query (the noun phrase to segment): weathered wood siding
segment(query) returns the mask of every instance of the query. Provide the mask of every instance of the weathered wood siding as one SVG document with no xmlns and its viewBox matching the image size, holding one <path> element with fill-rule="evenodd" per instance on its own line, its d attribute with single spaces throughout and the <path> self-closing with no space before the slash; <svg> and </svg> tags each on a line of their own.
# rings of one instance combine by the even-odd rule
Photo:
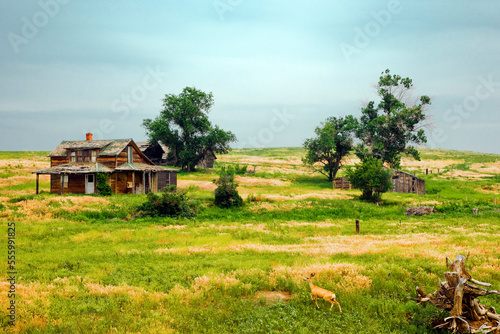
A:
<svg viewBox="0 0 500 334">
<path fill-rule="evenodd" d="M 66 181 L 63 191 L 64 194 L 72 193 L 79 194 L 85 194 L 85 174 L 72 174 L 68 176 L 68 182 L 66 187 Z M 51 175 L 51 193 L 60 193 L 61 189 L 61 175 Z"/>
<path fill-rule="evenodd" d="M 351 185 L 349 181 L 344 177 L 340 177 L 342 178 L 338 178 L 334 179 L 333 184 L 333 188 L 336 189 L 351 189 Z"/>
<path fill-rule="evenodd" d="M 113 169 L 116 167 L 115 164 L 115 160 L 116 160 L 115 156 L 98 156 L 96 160 L 99 163 L 105 166 Z"/>
<path fill-rule="evenodd" d="M 51 157 L 51 164 L 50 166 L 52 167 L 67 163 L 69 162 L 69 157 Z"/>
<path fill-rule="evenodd" d="M 162 189 L 167 186 L 173 185 L 177 185 L 177 174 L 176 172 L 166 171 L 161 171 L 163 172 L 158 172 L 158 192 Z"/>
<path fill-rule="evenodd" d="M 111 187 L 114 192 L 118 194 L 123 194 L 132 193 L 132 189 L 127 187 L 128 178 L 128 174 L 130 174 L 130 182 L 132 182 L 132 179 L 131 174 L 133 173 L 126 173 L 124 172 L 118 173 L 114 172 L 116 173 L 111 173 L 110 179 L 111 181 Z"/>
<path fill-rule="evenodd" d="M 413 193 L 421 195 L 425 194 L 425 180 L 419 178 L 415 176 L 405 172 L 397 171 L 393 171 L 394 173 L 392 180 L 394 187 L 391 192 L 406 193 Z"/>
</svg>

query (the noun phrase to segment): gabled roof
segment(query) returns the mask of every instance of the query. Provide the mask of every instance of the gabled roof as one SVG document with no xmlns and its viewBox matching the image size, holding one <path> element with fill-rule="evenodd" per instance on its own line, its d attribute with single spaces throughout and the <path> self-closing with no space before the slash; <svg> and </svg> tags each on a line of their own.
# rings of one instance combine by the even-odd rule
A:
<svg viewBox="0 0 500 334">
<path fill-rule="evenodd" d="M 162 159 L 167 159 L 167 155 L 169 151 L 169 148 L 165 145 L 159 142 L 152 144 L 146 141 L 142 142 L 138 142 L 136 143 L 138 147 L 143 153 L 150 147 L 155 145 L 159 145 L 163 151 L 162 155 Z"/>
<path fill-rule="evenodd" d="M 62 141 L 48 156 L 50 157 L 67 156 L 67 150 L 70 149 L 78 150 L 91 149 L 103 149 L 99 154 L 101 156 L 107 155 L 108 156 L 115 156 L 119 154 L 129 143 L 133 141 L 132 139 L 119 139 L 117 140 L 111 140 L 71 141 Z"/>
<path fill-rule="evenodd" d="M 38 174 L 57 174 L 55 175 L 64 174 L 76 174 L 99 173 L 109 173 L 113 172 L 113 170 L 99 163 L 95 162 L 88 162 L 82 163 L 74 162 L 72 163 L 64 164 L 32 172 Z"/>
</svg>

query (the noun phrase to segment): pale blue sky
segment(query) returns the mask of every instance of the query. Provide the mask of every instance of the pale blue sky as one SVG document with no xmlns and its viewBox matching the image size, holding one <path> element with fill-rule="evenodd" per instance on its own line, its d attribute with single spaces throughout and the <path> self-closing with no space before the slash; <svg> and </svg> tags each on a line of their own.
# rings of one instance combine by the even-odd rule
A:
<svg viewBox="0 0 500 334">
<path fill-rule="evenodd" d="M 162 108 L 161 99 L 166 94 L 177 94 L 188 85 L 214 94 L 215 103 L 209 118 L 216 124 L 235 133 L 240 141 L 234 147 L 300 146 L 306 138 L 313 136 L 315 127 L 328 117 L 359 113 L 365 103 L 376 98 L 373 87 L 382 71 L 389 67 L 393 73 L 413 78 L 416 95 L 426 94 L 432 97 L 431 115 L 434 127 L 429 133 L 429 147 L 435 147 L 500 153 L 500 67 L 500 1 L 339 1 L 205 0 L 151 1 L 45 0 L 33 1 L 3 0 L 0 4 L 0 150 L 51 150 L 62 140 L 84 140 L 84 132 L 94 132 L 94 138 L 133 138 L 138 142 L 146 139 L 141 123 L 144 118 L 154 118 Z"/>
</svg>

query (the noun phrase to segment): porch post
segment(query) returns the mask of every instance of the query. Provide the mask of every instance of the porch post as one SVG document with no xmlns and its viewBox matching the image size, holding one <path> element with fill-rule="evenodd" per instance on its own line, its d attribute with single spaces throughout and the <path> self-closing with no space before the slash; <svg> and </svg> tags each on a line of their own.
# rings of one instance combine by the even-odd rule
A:
<svg viewBox="0 0 500 334">
<path fill-rule="evenodd" d="M 149 191 L 153 191 L 152 179 L 151 174 L 151 170 L 149 173 L 148 171 L 149 186 Z"/>
<path fill-rule="evenodd" d="M 39 192 L 39 175 L 40 174 L 36 173 L 36 193 L 38 196 Z"/>
<path fill-rule="evenodd" d="M 142 179 L 143 183 L 143 194 L 146 194 L 145 179 L 145 173 L 147 172 L 143 171 L 143 181 Z"/>
<path fill-rule="evenodd" d="M 61 188 L 60 194 L 63 195 L 64 183 L 64 174 L 61 174 L 60 178 Z"/>
<path fill-rule="evenodd" d="M 135 173 L 136 172 L 132 171 L 132 193 L 135 194 Z"/>
</svg>

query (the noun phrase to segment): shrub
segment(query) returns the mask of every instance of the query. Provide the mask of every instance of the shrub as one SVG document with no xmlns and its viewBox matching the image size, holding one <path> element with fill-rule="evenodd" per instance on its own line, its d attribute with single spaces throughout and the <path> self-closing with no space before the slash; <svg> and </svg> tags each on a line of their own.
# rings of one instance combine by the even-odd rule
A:
<svg viewBox="0 0 500 334">
<path fill-rule="evenodd" d="M 97 189 L 99 194 L 105 196 L 110 196 L 112 193 L 112 189 L 110 185 L 107 182 L 109 175 L 110 174 L 104 173 L 98 173 L 96 174 L 97 182 Z"/>
<path fill-rule="evenodd" d="M 247 167 L 247 165 L 238 166 L 240 165 L 229 165 L 226 167 L 222 167 L 220 171 L 220 174 L 227 174 L 238 175 L 242 175 L 246 174 L 248 165 Z"/>
<path fill-rule="evenodd" d="M 243 200 L 238 193 L 236 189 L 238 185 L 234 180 L 235 170 L 228 168 L 229 169 L 222 168 L 220 174 L 219 180 L 214 180 L 214 183 L 219 186 L 215 190 L 215 197 L 214 204 L 219 207 L 224 208 L 239 207 L 243 205 Z"/>
<path fill-rule="evenodd" d="M 160 216 L 177 217 L 192 218 L 196 216 L 197 212 L 197 205 L 187 197 L 187 190 L 180 190 L 175 186 L 169 186 L 164 188 L 157 194 L 151 192 L 147 194 L 147 200 L 138 207 L 138 211 L 142 213 L 142 215 L 147 216 L 156 217 Z"/>
<path fill-rule="evenodd" d="M 350 168 L 347 168 L 347 177 L 353 187 L 363 190 L 360 198 L 365 200 L 377 202 L 380 200 L 382 193 L 392 189 L 393 185 L 391 181 L 392 175 L 391 170 L 384 169 L 381 161 L 372 157 L 367 157 L 361 164 L 357 164 L 354 169 Z"/>
</svg>

